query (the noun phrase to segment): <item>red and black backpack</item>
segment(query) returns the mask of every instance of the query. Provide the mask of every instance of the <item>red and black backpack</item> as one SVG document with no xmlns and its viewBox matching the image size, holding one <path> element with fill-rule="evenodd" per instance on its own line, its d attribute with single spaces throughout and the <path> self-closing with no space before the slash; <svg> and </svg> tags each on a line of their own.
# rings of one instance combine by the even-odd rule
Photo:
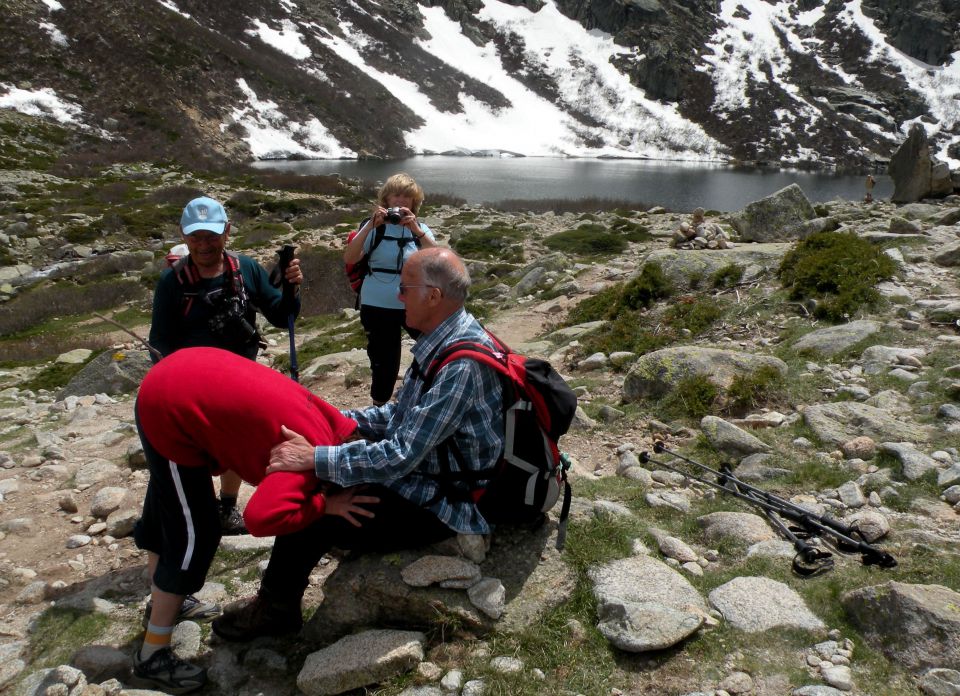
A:
<svg viewBox="0 0 960 696">
<path fill-rule="evenodd" d="M 477 342 L 463 341 L 448 346 L 437 355 L 423 373 L 423 390 L 428 389 L 439 371 L 453 360 L 472 359 L 497 371 L 503 384 L 505 440 L 503 453 L 493 468 L 477 471 L 467 469 L 452 438 L 441 444 L 438 449 L 442 473 L 435 477 L 440 483 L 440 497 L 473 500 L 486 520 L 492 524 L 526 524 L 542 521 L 564 492 L 556 548 L 563 548 L 572 491 L 566 476 L 570 461 L 559 451 L 558 440 L 568 431 L 577 407 L 576 395 L 547 361 L 518 355 L 492 334 L 487 333 L 496 348 Z M 460 464 L 459 471 L 452 471 L 449 463 L 451 456 Z M 454 481 L 467 484 L 469 493 L 455 486 Z"/>
</svg>

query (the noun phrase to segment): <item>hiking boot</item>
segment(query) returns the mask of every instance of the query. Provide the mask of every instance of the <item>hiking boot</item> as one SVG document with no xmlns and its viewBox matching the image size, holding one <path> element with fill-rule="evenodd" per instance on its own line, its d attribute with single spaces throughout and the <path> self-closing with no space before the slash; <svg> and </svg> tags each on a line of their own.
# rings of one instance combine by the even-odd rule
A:
<svg viewBox="0 0 960 696">
<path fill-rule="evenodd" d="M 225 508 L 221 506 L 220 513 L 220 517 L 221 535 L 226 536 L 243 535 L 248 534 L 241 512 L 236 506 Z"/>
<path fill-rule="evenodd" d="M 202 601 L 191 595 L 187 595 L 184 599 L 179 612 L 175 618 L 175 623 L 179 623 L 187 620 L 198 622 L 203 622 L 211 620 L 220 614 L 221 609 L 218 604 Z M 142 621 L 143 628 L 146 629 L 152 613 L 152 599 L 147 602 Z"/>
<path fill-rule="evenodd" d="M 245 642 L 261 636 L 279 636 L 297 632 L 302 628 L 303 622 L 298 600 L 297 605 L 282 604 L 266 598 L 261 592 L 252 597 L 237 601 L 227 606 L 222 615 L 215 620 L 212 625 L 213 633 L 228 641 Z"/>
<path fill-rule="evenodd" d="M 185 694 L 202 688 L 207 682 L 206 670 L 196 666 L 177 657 L 168 646 L 159 650 L 146 660 L 141 660 L 139 648 L 134 654 L 133 660 L 134 666 L 133 672 L 135 681 L 140 685 L 154 687 L 171 694 Z"/>
</svg>

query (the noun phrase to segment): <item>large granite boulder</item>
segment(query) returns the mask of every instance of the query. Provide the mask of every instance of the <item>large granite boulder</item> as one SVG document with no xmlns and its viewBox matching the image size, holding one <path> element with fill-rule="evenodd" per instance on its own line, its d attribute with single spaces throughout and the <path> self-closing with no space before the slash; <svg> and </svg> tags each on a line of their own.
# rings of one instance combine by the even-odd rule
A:
<svg viewBox="0 0 960 696">
<path fill-rule="evenodd" d="M 894 190 L 891 200 L 895 203 L 911 203 L 925 198 L 946 196 L 954 192 L 949 169 L 945 163 L 940 162 L 931 154 L 925 128 L 917 122 L 911 128 L 906 139 L 890 160 L 889 172 L 894 184 Z"/>
<path fill-rule="evenodd" d="M 960 593 L 941 585 L 908 584 L 891 581 L 880 585 L 862 588 L 846 593 L 841 599 L 843 607 L 852 622 L 860 628 L 865 639 L 889 658 L 911 670 L 918 671 L 926 668 L 947 667 L 954 668 L 960 665 Z"/>
<path fill-rule="evenodd" d="M 791 348 L 798 352 L 809 352 L 828 357 L 844 351 L 880 331 L 882 326 L 879 322 L 868 320 L 858 320 L 849 323 L 818 329 L 804 335 L 792 344 Z"/>
<path fill-rule="evenodd" d="M 113 395 L 133 392 L 137 389 L 152 364 L 148 351 L 134 350 L 121 350 L 117 351 L 107 351 L 95 358 L 76 374 L 60 392 L 57 398 L 62 400 L 68 396 L 94 395 L 100 393 Z"/>
<path fill-rule="evenodd" d="M 819 440 L 824 443 L 838 446 L 856 437 L 867 435 L 876 441 L 896 441 L 927 442 L 933 433 L 930 428 L 891 415 L 888 411 L 872 406 L 855 402 L 836 402 L 819 404 L 808 406 L 803 413 L 804 421 L 814 432 Z"/>
<path fill-rule="evenodd" d="M 743 270 L 742 281 L 746 282 L 773 277 L 781 262 L 783 257 L 793 246 L 788 243 L 738 245 L 732 249 L 721 249 L 711 250 L 707 253 L 698 250 L 678 249 L 660 249 L 652 251 L 647 257 L 646 263 L 655 262 L 660 265 L 668 279 L 678 288 L 689 288 L 698 283 L 702 286 L 708 285 L 711 277 L 718 271 L 732 265 L 740 266 Z"/>
<path fill-rule="evenodd" d="M 730 223 L 738 233 L 741 241 L 771 242 L 801 238 L 808 233 L 804 224 L 816 218 L 816 212 L 798 184 L 792 184 L 763 199 L 749 204 L 741 211 L 730 216 Z"/>
<path fill-rule="evenodd" d="M 405 581 L 403 572 L 426 555 L 457 553 L 456 549 L 446 547 L 408 550 L 385 554 L 371 553 L 345 559 L 324 584 L 324 600 L 304 628 L 304 636 L 319 643 L 329 643 L 361 628 L 389 626 L 413 629 L 435 628 L 453 622 L 465 631 L 483 636 L 495 627 L 516 628 L 534 623 L 543 613 L 568 598 L 576 586 L 575 574 L 563 561 L 555 546 L 557 526 L 552 520 L 535 530 L 501 527 L 495 534 L 489 551 L 479 566 L 482 577 L 499 579 L 505 591 L 505 605 L 498 621 L 473 602 L 466 587 L 414 586 Z"/>
<path fill-rule="evenodd" d="M 788 370 L 787 364 L 777 358 L 736 351 L 690 346 L 676 346 L 652 352 L 640 357 L 629 371 L 624 381 L 623 397 L 626 402 L 632 402 L 648 397 L 658 397 L 675 388 L 683 379 L 699 375 L 708 379 L 719 388 L 728 390 L 735 377 L 752 375 L 763 367 L 772 367 L 785 376 Z"/>
</svg>

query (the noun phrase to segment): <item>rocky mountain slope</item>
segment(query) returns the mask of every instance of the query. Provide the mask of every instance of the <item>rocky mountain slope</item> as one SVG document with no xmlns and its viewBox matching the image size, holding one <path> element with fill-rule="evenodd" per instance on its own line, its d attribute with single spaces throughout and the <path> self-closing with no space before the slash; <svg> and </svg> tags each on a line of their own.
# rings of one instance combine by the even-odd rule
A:
<svg viewBox="0 0 960 696">
<path fill-rule="evenodd" d="M 957 59 L 960 9 L 946 0 L 539 0 L 443 0 L 333 3 L 242 0 L 228 4 L 181 0 L 140 0 L 120 6 L 105 1 L 7 0 L 2 4 L 9 40 L 0 45 L 0 104 L 81 124 L 95 141 L 80 148 L 105 160 L 171 158 L 196 164 L 212 157 L 238 161 L 264 157 L 395 157 L 422 152 L 713 159 L 857 167 L 888 158 L 914 122 L 923 122 L 935 141 L 935 153 L 960 165 L 960 77 Z"/>
<path fill-rule="evenodd" d="M 359 560 L 330 556 L 314 577 L 305 608 L 316 613 L 299 638 L 228 646 L 189 621 L 178 628 L 178 650 L 210 667 L 213 694 L 359 693 L 361 684 L 384 694 L 812 694 L 942 694 L 958 688 L 960 489 L 960 366 L 956 357 L 960 311 L 960 198 L 903 205 L 838 202 L 812 207 L 795 190 L 735 214 L 708 217 L 734 245 L 725 249 L 675 236 L 688 217 L 659 209 L 520 214 L 438 204 L 424 212 L 427 223 L 468 259 L 476 282 L 472 308 L 515 349 L 549 358 L 576 387 L 583 409 L 561 446 L 572 455 L 575 499 L 566 551 L 555 551 L 556 520 L 534 533 L 498 535 L 488 550 L 469 545 Z M 199 188 L 224 198 L 238 223 L 233 243 L 267 262 L 285 240 L 300 245 L 312 283 L 304 298 L 321 295 L 332 304 L 307 311 L 298 332 L 304 383 L 335 404 L 354 407 L 366 403 L 365 361 L 355 313 L 346 310 L 337 253 L 367 194 L 349 183 L 299 178 L 293 191 L 287 179 L 206 178 L 174 166 L 114 166 L 90 180 L 22 170 L 3 172 L 5 244 L 67 250 L 50 279 L 24 269 L 0 317 L 5 326 L 0 384 L 0 613 L 0 684 L 20 694 L 123 694 L 146 593 L 145 562 L 128 535 L 147 484 L 133 422 L 133 391 L 147 361 L 136 343 L 89 313 L 95 308 L 145 335 L 149 295 L 181 201 Z M 868 541 L 896 557 L 897 568 L 862 567 L 859 556 L 834 552 L 834 570 L 803 580 L 789 572 L 794 551 L 755 510 L 697 481 L 640 459 L 656 439 L 699 461 L 732 464 L 737 475 L 809 509 L 857 523 Z M 855 307 L 840 325 L 817 318 L 825 303 L 791 299 L 776 270 L 799 236 L 826 229 L 851 232 L 896 262 L 893 276 L 879 284 L 880 303 Z M 226 539 L 203 594 L 221 602 L 253 591 L 270 540 Z M 648 305 L 604 315 L 634 278 L 653 278 Z M 485 578 L 467 590 L 409 585 L 412 565 L 427 580 L 447 580 L 453 555 L 457 577 Z M 284 367 L 285 334 L 272 330 L 265 361 Z M 336 641 L 359 628 L 405 628 Z M 111 289 L 104 303 L 91 305 L 100 285 Z"/>
</svg>

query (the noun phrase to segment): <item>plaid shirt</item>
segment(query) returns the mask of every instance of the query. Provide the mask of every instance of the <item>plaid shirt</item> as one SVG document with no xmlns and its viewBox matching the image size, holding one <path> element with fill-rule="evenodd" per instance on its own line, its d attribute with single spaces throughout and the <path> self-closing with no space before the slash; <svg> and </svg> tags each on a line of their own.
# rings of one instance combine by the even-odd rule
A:
<svg viewBox="0 0 960 696">
<path fill-rule="evenodd" d="M 346 487 L 366 483 L 376 483 L 386 486 L 412 502 L 424 506 L 437 496 L 439 486 L 431 476 L 442 471 L 435 448 L 452 435 L 466 465 L 473 470 L 491 468 L 501 456 L 504 443 L 502 387 L 498 374 L 490 368 L 470 359 L 455 360 L 440 370 L 430 388 L 421 395 L 423 382 L 418 366 L 427 366 L 443 347 L 462 339 L 492 345 L 478 321 L 462 309 L 437 326 L 433 332 L 420 338 L 413 347 L 414 364 L 406 373 L 396 402 L 357 410 L 344 411 L 344 415 L 357 420 L 359 433 L 370 441 L 354 441 L 338 446 L 318 446 L 315 450 L 315 467 L 318 478 Z M 487 534 L 490 528 L 473 503 L 440 498 L 428 506 L 442 522 L 459 533 Z M 457 462 L 450 456 L 451 471 L 458 471 Z"/>
</svg>

